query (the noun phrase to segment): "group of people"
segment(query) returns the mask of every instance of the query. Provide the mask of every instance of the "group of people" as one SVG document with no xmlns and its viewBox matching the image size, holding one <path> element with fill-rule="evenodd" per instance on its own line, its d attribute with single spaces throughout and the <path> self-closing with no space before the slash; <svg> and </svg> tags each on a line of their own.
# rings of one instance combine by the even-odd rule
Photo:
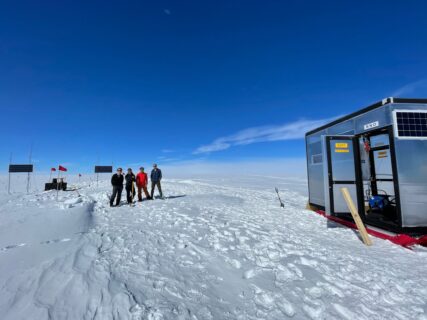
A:
<svg viewBox="0 0 427 320">
<path fill-rule="evenodd" d="M 140 167 L 140 172 L 135 176 L 131 168 L 127 168 L 127 174 L 123 176 L 123 172 L 122 168 L 118 168 L 116 173 L 111 177 L 111 183 L 113 187 L 113 191 L 110 200 L 110 207 L 119 206 L 124 183 L 125 181 L 125 186 L 128 204 L 132 204 L 136 193 L 135 188 L 135 183 L 139 202 L 143 201 L 142 194 L 143 191 L 147 200 L 153 200 L 155 188 L 156 186 L 162 199 L 163 195 L 161 187 L 162 172 L 157 166 L 157 164 L 153 164 L 153 168 L 150 175 L 151 181 L 151 194 L 149 194 L 147 189 L 148 181 L 148 177 L 144 170 L 144 167 Z"/>
</svg>

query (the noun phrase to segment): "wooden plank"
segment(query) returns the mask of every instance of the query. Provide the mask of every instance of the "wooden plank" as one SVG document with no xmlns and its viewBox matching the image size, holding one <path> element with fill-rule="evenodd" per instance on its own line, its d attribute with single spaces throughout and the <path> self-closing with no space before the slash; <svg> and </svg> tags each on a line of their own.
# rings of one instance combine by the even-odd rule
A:
<svg viewBox="0 0 427 320">
<path fill-rule="evenodd" d="M 343 187 L 345 188 L 341 188 L 341 191 L 349 209 L 355 222 L 359 232 L 365 245 L 370 246 L 372 245 L 372 242 L 367 232 L 363 222 L 361 219 L 359 214 L 347 188 Z"/>
<path fill-rule="evenodd" d="M 307 202 L 306 207 L 307 210 L 316 211 L 310 204 L 311 203 Z"/>
</svg>

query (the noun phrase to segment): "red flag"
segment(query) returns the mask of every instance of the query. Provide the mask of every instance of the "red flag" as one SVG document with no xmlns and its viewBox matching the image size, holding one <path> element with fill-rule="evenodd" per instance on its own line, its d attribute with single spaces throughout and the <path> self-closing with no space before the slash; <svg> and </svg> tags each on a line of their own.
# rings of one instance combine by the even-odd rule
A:
<svg viewBox="0 0 427 320">
<path fill-rule="evenodd" d="M 51 171 L 56 171 L 56 168 L 51 168 Z"/>
<path fill-rule="evenodd" d="M 59 166 L 59 171 L 63 171 L 65 172 L 68 170 L 66 168 L 61 166 L 60 164 Z"/>
</svg>

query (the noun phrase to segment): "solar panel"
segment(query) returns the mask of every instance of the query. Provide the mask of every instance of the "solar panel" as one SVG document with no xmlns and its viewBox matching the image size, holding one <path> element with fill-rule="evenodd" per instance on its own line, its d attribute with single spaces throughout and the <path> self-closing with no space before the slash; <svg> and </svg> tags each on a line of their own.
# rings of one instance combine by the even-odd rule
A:
<svg viewBox="0 0 427 320">
<path fill-rule="evenodd" d="M 395 111 L 395 117 L 397 129 L 397 136 L 399 137 L 412 138 L 416 139 L 417 138 L 427 138 L 427 111 L 424 112 L 420 111 Z"/>
<path fill-rule="evenodd" d="M 9 167 L 9 172 L 12 173 L 27 173 L 33 172 L 33 165 L 31 164 L 10 164 Z"/>
<path fill-rule="evenodd" d="M 113 168 L 111 167 L 113 166 L 95 166 L 95 173 L 112 173 Z"/>
</svg>

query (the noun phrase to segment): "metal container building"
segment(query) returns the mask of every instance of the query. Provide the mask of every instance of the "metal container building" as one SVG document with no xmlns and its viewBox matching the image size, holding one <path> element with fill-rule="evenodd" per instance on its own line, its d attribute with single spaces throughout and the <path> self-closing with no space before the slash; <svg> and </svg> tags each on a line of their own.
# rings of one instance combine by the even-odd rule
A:
<svg viewBox="0 0 427 320">
<path fill-rule="evenodd" d="M 426 234 L 427 230 L 427 99 L 386 98 L 377 103 L 306 133 L 307 167 L 310 206 L 323 211 L 327 214 L 350 220 L 352 219 L 341 192 L 342 187 L 348 188 L 363 220 L 366 224 L 394 232 L 413 235 Z"/>
</svg>

